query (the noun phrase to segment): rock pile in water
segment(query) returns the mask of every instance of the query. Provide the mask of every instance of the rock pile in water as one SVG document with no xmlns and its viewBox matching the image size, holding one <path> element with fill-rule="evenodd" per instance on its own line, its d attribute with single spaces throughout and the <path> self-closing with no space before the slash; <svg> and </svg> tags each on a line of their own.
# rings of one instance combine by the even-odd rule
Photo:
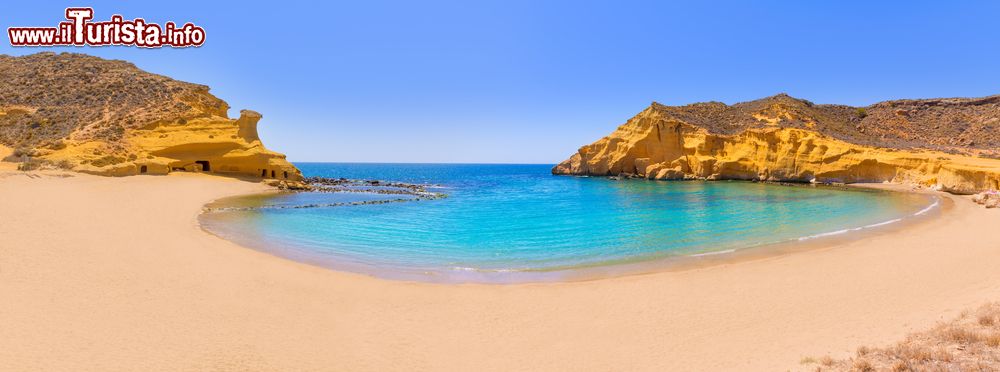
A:
<svg viewBox="0 0 1000 372">
<path fill-rule="evenodd" d="M 402 202 L 409 202 L 440 199 L 448 196 L 444 193 L 429 191 L 428 188 L 441 187 L 437 185 L 424 185 L 399 182 L 375 180 L 362 180 L 342 178 L 308 177 L 303 182 L 293 181 L 273 181 L 268 183 L 282 191 L 293 192 L 345 193 L 360 193 L 407 196 L 391 199 L 357 201 L 349 202 L 319 203 L 292 205 L 268 205 L 249 207 L 227 207 L 206 209 L 210 212 L 227 211 L 244 211 L 264 209 L 291 209 L 314 208 L 326 208 L 350 206 L 373 205 Z"/>
</svg>

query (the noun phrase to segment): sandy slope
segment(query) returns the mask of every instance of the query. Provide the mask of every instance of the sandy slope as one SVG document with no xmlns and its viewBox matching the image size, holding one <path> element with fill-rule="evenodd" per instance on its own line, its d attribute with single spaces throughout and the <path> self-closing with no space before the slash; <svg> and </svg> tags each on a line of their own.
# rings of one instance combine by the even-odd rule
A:
<svg viewBox="0 0 1000 372">
<path fill-rule="evenodd" d="M 17 163 L 7 162 L 0 161 L 0 171 L 7 170 L 17 170 Z M 12 154 L 14 150 L 10 148 L 0 144 L 0 160 Z"/>
<path fill-rule="evenodd" d="M 195 175 L 147 176 L 123 178 L 31 176 L 0 170 L 0 367 L 9 370 L 766 370 L 800 369 L 801 356 L 845 355 L 861 344 L 885 343 L 988 300 L 1000 299 L 1000 211 L 986 211 L 961 198 L 937 222 L 832 248 L 679 272 L 668 272 L 587 282 L 500 286 L 427 284 L 386 281 L 303 265 L 242 248 L 202 232 L 195 219 L 202 205 L 210 199 L 262 189 L 259 184 Z"/>
</svg>

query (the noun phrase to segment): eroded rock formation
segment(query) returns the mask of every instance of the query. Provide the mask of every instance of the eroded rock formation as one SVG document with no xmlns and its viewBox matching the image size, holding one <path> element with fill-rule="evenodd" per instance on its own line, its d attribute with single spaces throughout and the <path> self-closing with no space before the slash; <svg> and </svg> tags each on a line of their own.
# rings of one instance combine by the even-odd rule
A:
<svg viewBox="0 0 1000 372">
<path fill-rule="evenodd" d="M 1000 99 L 993 97 L 978 99 L 888 101 L 864 108 L 835 105 L 817 105 L 783 95 L 730 106 L 720 103 L 704 103 L 678 107 L 670 107 L 654 103 L 606 137 L 583 147 L 568 159 L 553 168 L 553 174 L 584 175 L 623 175 L 665 180 L 684 179 L 720 180 L 725 179 L 825 183 L 886 182 L 908 182 L 937 187 L 953 193 L 968 194 L 997 188 L 1000 181 L 1000 160 L 996 159 Z"/>
<path fill-rule="evenodd" d="M 29 162 L 94 174 L 118 176 L 142 174 L 164 174 L 174 171 L 195 171 L 269 179 L 297 181 L 302 179 L 300 171 L 285 159 L 285 155 L 266 149 L 257 134 L 257 124 L 261 117 L 259 113 L 243 109 L 238 119 L 227 118 L 228 104 L 209 93 L 209 87 L 179 81 L 140 70 L 130 63 L 71 53 L 40 53 L 22 57 L 0 56 L 0 144 L 15 149 L 13 154 L 6 157 L 6 161 Z"/>
</svg>

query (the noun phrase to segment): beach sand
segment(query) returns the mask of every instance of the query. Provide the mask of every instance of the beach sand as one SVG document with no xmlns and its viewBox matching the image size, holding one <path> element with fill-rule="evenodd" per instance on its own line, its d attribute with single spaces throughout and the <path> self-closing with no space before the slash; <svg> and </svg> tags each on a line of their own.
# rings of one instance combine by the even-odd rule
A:
<svg viewBox="0 0 1000 372">
<path fill-rule="evenodd" d="M 205 203 L 216 198 L 264 190 L 261 184 L 195 174 L 114 178 L 58 173 L 26 173 L 0 170 L 0 369 L 16 371 L 217 370 L 477 370 L 803 370 L 800 359 L 806 356 L 847 356 L 859 345 L 887 344 L 982 303 L 1000 299 L 1000 211 L 980 208 L 964 197 L 946 196 L 951 206 L 931 222 L 821 249 L 693 269 L 579 282 L 502 285 L 454 285 L 388 281 L 301 264 L 241 247 L 200 230 L 196 217 Z"/>
</svg>

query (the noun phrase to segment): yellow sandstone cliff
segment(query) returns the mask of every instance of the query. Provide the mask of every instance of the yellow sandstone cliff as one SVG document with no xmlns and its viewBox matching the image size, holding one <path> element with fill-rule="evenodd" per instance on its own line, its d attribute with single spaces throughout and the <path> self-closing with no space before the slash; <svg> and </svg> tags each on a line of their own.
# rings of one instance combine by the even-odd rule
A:
<svg viewBox="0 0 1000 372">
<path fill-rule="evenodd" d="M 48 166 L 101 175 L 118 176 L 145 174 L 165 174 L 176 171 L 199 172 L 264 179 L 301 181 L 302 173 L 281 154 L 267 149 L 260 140 L 257 129 L 261 114 L 243 109 L 238 119 L 227 118 L 228 104 L 209 93 L 208 87 L 179 81 L 140 70 L 130 63 L 71 53 L 40 53 L 22 57 L 0 56 L 0 145 L 15 149 L 3 160 L 22 163 L 22 167 Z"/>
<path fill-rule="evenodd" d="M 104 150 L 106 144 L 101 140 L 79 141 L 69 139 L 62 141 L 65 147 L 55 150 L 40 150 L 36 158 L 58 164 L 69 161 L 73 170 L 93 174 L 117 176 L 144 174 L 166 174 L 173 171 L 202 172 L 267 179 L 298 181 L 302 179 L 301 173 L 279 153 L 266 149 L 258 137 L 256 126 L 261 117 L 259 113 L 242 109 L 240 118 L 235 120 L 216 115 L 177 122 L 155 122 L 143 127 L 126 131 L 123 142 L 128 157 L 108 161 Z"/>
<path fill-rule="evenodd" d="M 702 104 L 715 107 L 678 108 L 654 104 L 631 119 L 608 136 L 582 148 L 568 159 L 553 168 L 553 174 L 582 175 L 621 175 L 663 180 L 698 179 L 719 180 L 723 179 L 826 183 L 885 182 L 913 183 L 935 187 L 954 193 L 968 194 L 997 188 L 1000 181 L 1000 160 L 984 157 L 989 149 L 965 147 L 963 153 L 953 149 L 931 150 L 912 147 L 901 149 L 856 144 L 819 132 L 816 127 L 839 133 L 835 129 L 847 127 L 833 118 L 846 109 L 835 107 L 829 111 L 813 111 L 811 103 L 784 96 L 777 96 L 735 109 L 720 103 Z M 709 124 L 703 121 L 707 118 L 716 120 Z M 696 126 L 692 121 L 706 124 Z M 863 117 L 855 121 L 861 125 Z"/>
</svg>

